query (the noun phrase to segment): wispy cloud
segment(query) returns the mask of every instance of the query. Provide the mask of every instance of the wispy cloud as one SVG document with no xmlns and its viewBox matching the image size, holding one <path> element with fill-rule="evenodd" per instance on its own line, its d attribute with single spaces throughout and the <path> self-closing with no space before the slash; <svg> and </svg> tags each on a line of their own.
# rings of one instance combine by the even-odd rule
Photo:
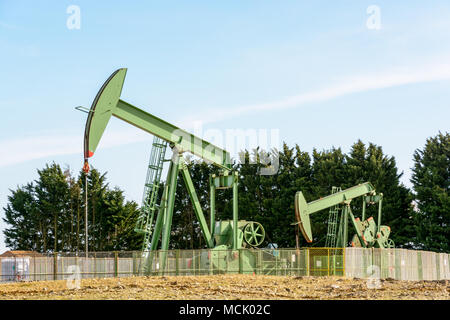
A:
<svg viewBox="0 0 450 320">
<path fill-rule="evenodd" d="M 26 138 L 6 140 L 0 141 L 0 150 L 2 150 L 2 157 L 0 157 L 0 167 L 10 166 L 32 160 L 43 158 L 65 155 L 80 154 L 80 159 L 83 155 L 83 133 L 79 135 L 51 135 L 35 136 Z M 144 141 L 151 141 L 151 136 L 143 132 L 138 132 L 135 130 L 122 130 L 118 132 L 113 132 L 106 134 L 101 141 L 98 149 L 103 149 L 133 143 Z"/>
<path fill-rule="evenodd" d="M 429 65 L 414 69 L 400 69 L 393 71 L 362 76 L 357 76 L 341 79 L 340 83 L 326 87 L 322 89 L 305 93 L 266 103 L 248 105 L 232 108 L 223 108 L 197 114 L 177 121 L 183 128 L 192 129 L 199 121 L 203 124 L 216 122 L 242 115 L 254 113 L 300 107 L 307 104 L 327 101 L 351 94 L 405 85 L 450 79 L 450 63 Z M 57 156 L 73 154 L 82 154 L 83 150 L 82 133 L 78 135 L 51 135 L 37 136 L 26 138 L 0 141 L 0 150 L 4 151 L 0 160 L 0 167 L 8 166 L 36 159 Z M 99 145 L 99 149 L 112 147 L 144 141 L 151 141 L 151 136 L 146 133 L 135 130 L 123 130 L 111 132 L 105 135 Z"/>
<path fill-rule="evenodd" d="M 199 122 L 205 124 L 220 121 L 238 116 L 260 112 L 278 110 L 292 108 L 296 108 L 307 104 L 327 101 L 344 96 L 356 93 L 405 85 L 450 79 L 450 63 L 437 63 L 415 68 L 399 68 L 395 71 L 381 72 L 363 76 L 354 76 L 341 79 L 339 83 L 314 91 L 304 93 L 271 102 L 241 106 L 233 108 L 222 108 L 204 112 L 181 119 L 177 123 L 182 123 L 186 126 L 192 127 L 194 123 Z M 450 59 L 446 59 L 442 61 L 450 61 Z"/>
<path fill-rule="evenodd" d="M 0 21 L 0 27 L 3 28 L 11 30 L 20 30 L 20 27 L 17 26 L 12 24 L 6 23 L 2 21 Z"/>
</svg>

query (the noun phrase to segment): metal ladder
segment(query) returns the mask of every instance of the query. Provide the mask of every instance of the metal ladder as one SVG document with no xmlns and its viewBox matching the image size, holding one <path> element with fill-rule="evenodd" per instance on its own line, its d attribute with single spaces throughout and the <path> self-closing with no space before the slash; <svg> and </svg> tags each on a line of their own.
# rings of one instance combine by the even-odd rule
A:
<svg viewBox="0 0 450 320">
<path fill-rule="evenodd" d="M 336 231 L 338 223 L 340 207 L 340 205 L 336 205 L 336 206 L 330 208 L 328 219 L 328 228 L 327 233 L 326 242 L 325 246 L 328 248 L 332 248 L 336 247 L 336 241 L 337 235 Z M 343 190 L 339 187 L 332 186 L 332 195 Z"/>
<path fill-rule="evenodd" d="M 159 189 L 164 185 L 160 181 L 163 168 L 165 154 L 167 146 L 167 142 L 155 136 L 153 141 L 145 184 L 141 210 L 141 214 L 136 224 L 135 231 L 144 234 L 144 240 L 142 248 L 142 251 L 146 251 L 150 249 L 150 245 L 152 230 L 152 226 L 156 211 L 158 210 Z"/>
</svg>

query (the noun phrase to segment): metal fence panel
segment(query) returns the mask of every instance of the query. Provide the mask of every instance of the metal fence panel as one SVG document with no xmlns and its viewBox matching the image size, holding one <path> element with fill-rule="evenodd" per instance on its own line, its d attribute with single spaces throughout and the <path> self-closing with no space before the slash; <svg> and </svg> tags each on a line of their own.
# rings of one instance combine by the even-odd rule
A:
<svg viewBox="0 0 450 320">
<path fill-rule="evenodd" d="M 403 249 L 355 248 L 342 248 L 250 249 L 246 248 L 238 250 L 219 250 L 213 249 L 156 251 L 152 252 L 93 252 L 86 256 L 73 253 L 60 253 L 31 257 L 0 257 L 0 282 L 23 281 L 64 280 L 73 276 L 74 272 L 79 272 L 81 278 L 128 277 L 142 275 L 186 275 L 247 274 L 290 276 L 342 276 L 360 278 L 378 277 L 382 279 L 389 278 L 400 280 L 431 280 L 450 279 L 450 254 Z M 162 261 L 167 258 L 165 266 Z"/>
</svg>

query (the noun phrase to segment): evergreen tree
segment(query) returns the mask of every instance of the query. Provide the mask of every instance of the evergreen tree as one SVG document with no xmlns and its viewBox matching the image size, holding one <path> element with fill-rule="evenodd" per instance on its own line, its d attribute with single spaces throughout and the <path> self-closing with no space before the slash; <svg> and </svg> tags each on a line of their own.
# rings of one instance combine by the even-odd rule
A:
<svg viewBox="0 0 450 320">
<path fill-rule="evenodd" d="M 51 250 L 55 252 L 64 249 L 64 230 L 61 228 L 69 213 L 68 209 L 69 191 L 69 187 L 65 177 L 60 166 L 54 163 L 38 171 L 39 178 L 35 182 L 34 192 L 35 192 L 37 201 L 38 213 L 41 218 L 38 220 L 43 220 L 42 225 L 47 224 L 48 230 L 51 231 L 44 243 L 43 251 Z"/>
<path fill-rule="evenodd" d="M 399 181 L 403 173 L 399 173 L 394 157 L 385 155 L 381 147 L 371 143 L 366 147 L 362 141 L 358 140 L 352 147 L 350 153 L 346 156 L 347 174 L 345 186 L 347 187 L 368 181 L 371 182 L 378 194 L 383 193 L 381 225 L 389 225 L 392 231 L 390 237 L 395 243 L 396 247 L 412 247 L 415 240 L 415 232 L 414 227 L 412 202 L 413 198 L 411 192 Z M 378 215 L 377 206 L 369 206 L 366 213 L 366 217 L 373 216 L 376 222 Z M 354 212 L 362 212 L 362 205 L 361 201 L 352 203 Z"/>
<path fill-rule="evenodd" d="M 12 194 L 8 198 L 8 203 L 5 209 L 5 218 L 2 219 L 10 226 L 4 230 L 5 240 L 6 247 L 14 248 L 21 250 L 29 250 L 27 249 L 37 250 L 41 249 L 40 247 L 41 241 L 39 233 L 39 225 L 36 220 L 38 211 L 37 204 L 34 197 L 34 185 L 30 183 L 23 187 L 18 187 L 16 191 L 10 190 Z"/>
<path fill-rule="evenodd" d="M 260 222 L 266 230 L 266 240 L 264 244 L 277 243 L 279 247 L 292 247 L 296 246 L 294 206 L 295 192 L 302 191 L 308 202 L 330 194 L 333 185 L 345 189 L 369 180 L 378 193 L 384 193 L 382 224 L 392 227 L 391 237 L 399 247 L 420 247 L 425 249 L 448 251 L 449 230 L 448 225 L 450 208 L 448 192 L 450 178 L 449 173 L 449 134 L 440 134 L 428 140 L 424 150 L 416 150 L 414 156 L 415 164 L 412 177 L 417 205 L 416 212 L 412 206 L 413 195 L 400 181 L 401 175 L 398 171 L 394 157 L 385 155 L 381 147 L 371 143 L 366 145 L 360 139 L 353 145 L 349 153 L 345 154 L 338 148 L 321 151 L 313 150 L 312 157 L 297 145 L 292 149 L 284 143 L 281 151 L 271 150 L 278 158 L 278 170 L 270 175 L 261 175 L 269 152 L 260 149 L 246 150 L 240 154 L 240 162 L 233 165 L 233 169 L 239 172 L 239 219 Z M 29 249 L 43 252 L 56 251 L 83 251 L 85 247 L 85 173 L 80 171 L 77 177 L 72 176 L 70 170 L 62 171 L 58 164 L 53 163 L 38 171 L 39 178 L 35 181 L 11 191 L 5 211 L 4 221 L 9 225 L 4 232 L 7 246 L 13 249 Z M 143 237 L 133 230 L 140 211 L 136 203 L 126 201 L 120 188 L 110 189 L 106 181 L 106 175 L 92 169 L 88 175 L 88 215 L 89 251 L 132 250 L 141 249 Z M 171 235 L 170 248 L 189 249 L 206 247 L 190 197 L 180 172 L 178 179 Z M 191 161 L 187 160 L 187 165 L 208 226 L 210 214 L 210 195 L 209 176 L 220 169 L 203 161 Z M 323 246 L 325 242 L 329 209 L 311 215 L 313 237 L 313 244 L 307 244 L 300 235 L 299 245 Z M 216 190 L 216 220 L 232 220 L 232 189 Z M 360 216 L 362 202 L 355 200 L 352 204 L 352 211 L 356 216 Z M 367 208 L 367 215 L 376 217 L 378 213 L 375 206 Z M 350 226 L 349 238 L 355 233 Z"/>
<path fill-rule="evenodd" d="M 131 250 L 139 250 L 142 246 L 142 238 L 134 229 L 139 213 L 138 205 L 134 202 L 126 201 L 122 190 L 116 188 L 112 190 L 106 190 L 100 201 L 98 208 L 101 213 L 98 229 L 98 232 L 103 236 L 99 236 L 96 242 L 96 251 Z"/>
<path fill-rule="evenodd" d="M 8 228 L 4 230 L 5 242 L 10 249 L 34 250 L 40 252 L 79 252 L 85 249 L 85 187 L 84 183 L 85 173 L 81 171 L 77 178 L 73 177 L 69 170 L 62 171 L 59 165 L 54 163 L 37 172 L 39 176 L 35 182 L 11 191 L 5 211 L 4 221 L 8 224 Z M 88 175 L 88 217 L 89 251 L 124 250 L 133 250 L 140 249 L 142 239 L 133 231 L 139 211 L 137 204 L 133 202 L 125 201 L 122 190 L 116 189 L 110 190 L 106 182 L 106 176 L 93 168 Z"/>
<path fill-rule="evenodd" d="M 450 177 L 450 133 L 442 134 L 440 131 L 436 136 L 427 139 L 424 149 L 417 149 L 414 154 L 414 167 L 412 168 L 413 174 L 411 180 L 413 187 L 417 204 L 415 216 L 417 228 L 417 234 L 420 247 L 426 250 L 449 252 L 450 248 L 450 199 L 449 195 Z"/>
<path fill-rule="evenodd" d="M 178 176 L 172 226 L 172 230 L 171 240 L 169 245 L 171 248 L 188 249 L 205 248 L 206 244 L 201 230 L 200 225 L 195 213 L 194 208 L 181 173 L 181 171 Z M 199 201 L 206 221 L 209 228 L 209 219 L 210 213 L 209 208 L 209 176 L 212 172 L 212 166 L 203 161 L 191 160 L 187 157 L 186 164 L 188 169 Z"/>
<path fill-rule="evenodd" d="M 350 186 L 347 181 L 347 170 L 345 154 L 338 148 L 333 148 L 330 150 L 317 151 L 315 148 L 313 151 L 311 198 L 305 197 L 306 201 L 309 202 L 326 196 L 330 194 L 333 186 L 339 187 L 343 190 Z M 329 209 L 326 209 L 311 215 L 311 227 L 313 238 L 311 246 L 323 247 L 325 244 L 327 234 L 328 224 Z"/>
</svg>

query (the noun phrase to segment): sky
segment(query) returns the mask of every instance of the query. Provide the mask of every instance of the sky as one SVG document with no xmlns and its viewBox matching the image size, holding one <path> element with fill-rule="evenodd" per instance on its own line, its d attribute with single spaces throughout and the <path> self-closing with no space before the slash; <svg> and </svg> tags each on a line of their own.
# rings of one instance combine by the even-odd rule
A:
<svg viewBox="0 0 450 320">
<path fill-rule="evenodd" d="M 359 139 L 382 146 L 384 153 L 395 157 L 402 181 L 409 188 L 414 151 L 424 146 L 427 138 L 450 129 L 450 1 L 373 1 L 355 0 L 333 1 L 286 1 L 250 0 L 218 1 L 42 1 L 0 0 L 0 112 L 0 214 L 2 218 L 10 190 L 37 179 L 37 171 L 53 161 L 77 173 L 83 165 L 83 137 L 86 114 L 74 109 L 78 106 L 89 107 L 102 84 L 114 70 L 124 67 L 128 69 L 122 93 L 122 99 L 184 129 L 191 131 L 220 146 L 227 147 L 226 130 L 251 130 L 274 135 L 270 146 L 279 147 L 284 140 L 290 147 L 298 144 L 304 151 L 325 150 L 340 146 L 345 153 Z M 106 172 L 110 187 L 117 186 L 124 190 L 128 200 L 141 201 L 152 137 L 117 119 L 111 119 L 90 166 Z M 3 231 L 7 226 L 0 221 L 0 252 L 5 251 Z M 235 157 L 238 144 L 230 153 Z"/>
</svg>

